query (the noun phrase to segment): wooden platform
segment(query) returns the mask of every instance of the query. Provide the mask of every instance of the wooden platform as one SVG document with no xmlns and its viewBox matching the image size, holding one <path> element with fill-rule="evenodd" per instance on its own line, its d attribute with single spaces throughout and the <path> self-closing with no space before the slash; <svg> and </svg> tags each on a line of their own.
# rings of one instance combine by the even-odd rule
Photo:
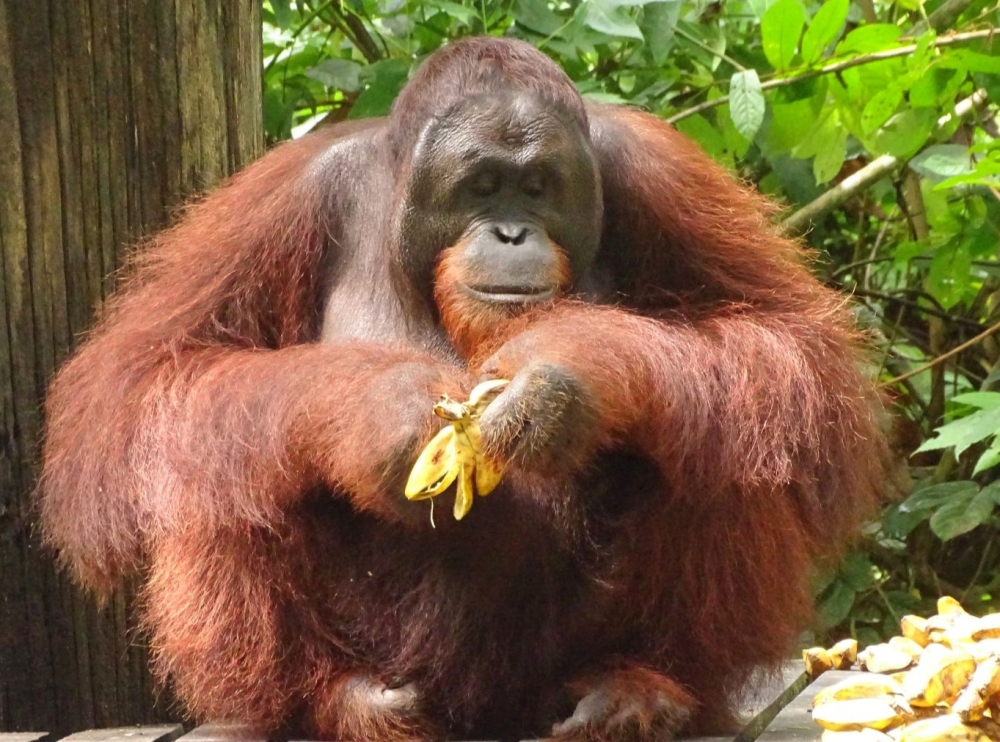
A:
<svg viewBox="0 0 1000 742">
<path fill-rule="evenodd" d="M 740 706 L 740 714 L 746 724 L 737 735 L 694 739 L 689 742 L 820 742 L 822 729 L 811 720 L 811 701 L 816 692 L 849 676 L 848 672 L 831 671 L 808 684 L 800 662 L 790 662 L 780 673 L 761 678 L 753 686 L 757 690 L 746 698 Z M 238 724 L 212 723 L 197 727 L 185 734 L 182 725 L 145 726 L 91 730 L 62 737 L 63 742 L 269 742 Z M 0 733 L 0 742 L 55 742 L 60 738 L 43 732 L 31 733 Z"/>
</svg>

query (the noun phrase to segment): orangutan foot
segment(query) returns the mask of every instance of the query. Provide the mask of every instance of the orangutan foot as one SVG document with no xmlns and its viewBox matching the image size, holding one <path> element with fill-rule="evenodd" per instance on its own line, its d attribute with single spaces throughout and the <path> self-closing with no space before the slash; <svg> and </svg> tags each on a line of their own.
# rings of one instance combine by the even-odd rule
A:
<svg viewBox="0 0 1000 742">
<path fill-rule="evenodd" d="M 696 705 L 692 697 L 675 681 L 654 671 L 640 667 L 624 667 L 584 677 L 569 684 L 570 693 L 578 700 L 573 715 L 552 727 L 552 737 L 561 742 L 658 742 L 671 739 L 688 722 Z"/>
<path fill-rule="evenodd" d="M 332 681 L 315 709 L 313 716 L 314 722 L 312 731 L 321 739 L 356 740 L 370 740 L 374 742 L 409 742 L 424 741 L 438 736 L 434 728 L 421 713 L 418 693 L 413 683 L 392 689 L 367 674 L 357 674 Z"/>
</svg>

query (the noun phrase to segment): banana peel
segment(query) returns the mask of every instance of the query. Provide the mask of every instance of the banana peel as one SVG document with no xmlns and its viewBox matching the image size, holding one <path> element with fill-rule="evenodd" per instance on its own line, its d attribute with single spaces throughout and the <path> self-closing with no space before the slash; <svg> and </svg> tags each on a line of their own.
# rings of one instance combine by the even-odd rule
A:
<svg viewBox="0 0 1000 742">
<path fill-rule="evenodd" d="M 488 458 L 483 449 L 479 418 L 489 405 L 503 390 L 509 381 L 498 379 L 481 383 L 473 389 L 467 402 L 460 402 L 444 396 L 433 406 L 433 413 L 449 422 L 428 444 L 419 455 L 411 471 L 403 494 L 410 500 L 421 500 L 435 497 L 457 482 L 453 514 L 456 520 L 462 520 L 470 511 L 476 494 L 486 496 L 499 484 L 504 472 L 503 464 Z"/>
<path fill-rule="evenodd" d="M 981 729 L 975 726 L 966 724 L 956 715 L 949 714 L 939 717 L 918 721 L 905 728 L 899 738 L 899 742 L 991 742 L 991 738 Z"/>
<path fill-rule="evenodd" d="M 814 708 L 830 702 L 868 698 L 888 697 L 902 693 L 901 683 L 886 675 L 870 673 L 859 674 L 823 689 L 817 693 L 812 702 Z"/>
<path fill-rule="evenodd" d="M 825 728 L 823 742 L 854 742 L 890 738 L 895 742 L 930 742 L 937 740 L 960 742 L 1000 742 L 1000 612 L 978 617 L 968 613 L 952 597 L 938 600 L 938 613 L 928 618 L 911 615 L 902 617 L 900 624 L 902 636 L 891 637 L 885 644 L 875 644 L 856 654 L 857 667 L 869 672 L 858 673 L 817 693 L 813 700 L 813 719 Z M 826 659 L 838 669 L 850 669 L 854 664 L 850 655 L 850 644 L 845 640 L 828 649 L 816 646 L 803 653 L 810 674 L 824 670 Z"/>
<path fill-rule="evenodd" d="M 876 697 L 834 701 L 820 705 L 813 710 L 813 720 L 825 729 L 833 731 L 859 731 L 865 728 L 882 730 L 902 723 L 905 719 L 887 699 Z"/>
<path fill-rule="evenodd" d="M 903 685 L 905 698 L 914 706 L 929 707 L 953 699 L 968 683 L 976 667 L 976 662 L 970 654 L 955 650 L 947 650 L 943 653 L 929 656 L 925 649 L 925 655 L 915 669 L 910 671 Z"/>
</svg>

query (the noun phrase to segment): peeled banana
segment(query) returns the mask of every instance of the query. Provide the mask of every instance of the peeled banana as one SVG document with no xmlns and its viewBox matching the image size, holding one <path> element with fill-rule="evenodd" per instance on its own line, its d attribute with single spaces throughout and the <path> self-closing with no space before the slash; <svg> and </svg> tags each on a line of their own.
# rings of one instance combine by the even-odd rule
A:
<svg viewBox="0 0 1000 742">
<path fill-rule="evenodd" d="M 952 714 L 918 721 L 906 727 L 899 738 L 899 742 L 991 742 L 991 738 L 980 728 L 963 723 L 959 717 Z"/>
<path fill-rule="evenodd" d="M 884 698 L 861 698 L 829 702 L 816 707 L 813 712 L 813 719 L 824 728 L 833 731 L 859 731 L 865 728 L 880 730 L 899 724 L 904 720 L 898 711 Z"/>
<path fill-rule="evenodd" d="M 904 695 L 913 706 L 929 707 L 953 699 L 967 684 L 976 668 L 976 660 L 969 654 L 954 649 L 935 657 L 925 657 L 908 675 L 903 684 Z"/>
<path fill-rule="evenodd" d="M 830 702 L 887 696 L 892 696 L 902 692 L 902 685 L 890 677 L 885 675 L 870 673 L 872 674 L 860 674 L 823 689 L 817 693 L 812 702 L 814 708 Z"/>
<path fill-rule="evenodd" d="M 497 379 L 481 383 L 473 389 L 467 402 L 460 402 L 444 397 L 434 405 L 433 413 L 450 422 L 430 442 L 420 454 L 411 471 L 404 492 L 408 500 L 420 500 L 430 498 L 442 493 L 457 482 L 453 514 L 456 520 L 462 520 L 471 509 L 475 493 L 485 497 L 497 486 L 503 474 L 503 464 L 487 457 L 483 451 L 479 422 L 479 418 L 488 406 L 502 391 L 509 381 Z"/>
<path fill-rule="evenodd" d="M 902 636 L 892 637 L 887 643 L 872 645 L 856 655 L 857 665 L 869 672 L 856 674 L 818 692 L 813 699 L 813 719 L 825 728 L 823 742 L 861 742 L 889 737 L 896 742 L 931 742 L 935 740 L 958 742 L 1000 742 L 1000 612 L 978 617 L 966 612 L 957 600 L 943 597 L 938 603 L 938 614 L 927 618 L 909 615 L 901 619 Z M 853 664 L 850 639 L 826 649 L 817 646 L 803 652 L 809 674 L 827 670 L 827 660 L 838 669 L 850 669 Z"/>
</svg>

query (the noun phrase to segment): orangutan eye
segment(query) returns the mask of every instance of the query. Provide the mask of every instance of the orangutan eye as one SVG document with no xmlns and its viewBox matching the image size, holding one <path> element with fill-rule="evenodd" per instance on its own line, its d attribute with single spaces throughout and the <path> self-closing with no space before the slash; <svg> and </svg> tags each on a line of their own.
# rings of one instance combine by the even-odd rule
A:
<svg viewBox="0 0 1000 742">
<path fill-rule="evenodd" d="M 501 185 L 501 178 L 500 174 L 492 170 L 484 170 L 475 175 L 469 184 L 469 189 L 472 194 L 478 197 L 485 198 L 495 195 L 499 192 Z"/>
<path fill-rule="evenodd" d="M 545 175 L 541 173 L 532 173 L 524 179 L 521 185 L 521 191 L 526 195 L 532 198 L 540 198 L 545 195 L 547 184 L 547 179 Z"/>
</svg>

